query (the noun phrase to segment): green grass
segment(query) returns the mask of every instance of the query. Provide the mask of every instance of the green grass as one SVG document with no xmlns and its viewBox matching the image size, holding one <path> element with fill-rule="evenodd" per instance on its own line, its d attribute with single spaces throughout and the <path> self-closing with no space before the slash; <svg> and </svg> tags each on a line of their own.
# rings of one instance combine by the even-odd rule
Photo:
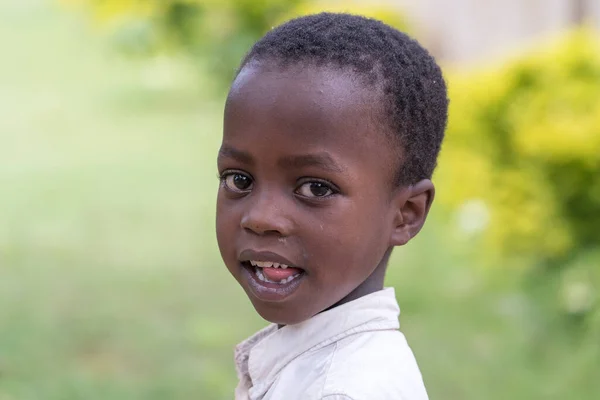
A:
<svg viewBox="0 0 600 400">
<path fill-rule="evenodd" d="M 215 157 L 220 138 L 221 99 L 211 100 L 201 95 L 203 86 L 184 63 L 126 61 L 105 50 L 105 44 L 89 31 L 80 16 L 54 9 L 44 2 L 33 0 L 0 4 L 0 202 L 0 400 L 128 399 L 230 399 L 236 382 L 232 358 L 233 345 L 264 325 L 221 263 L 213 232 L 214 202 L 217 187 Z M 523 291 L 518 279 L 493 277 L 470 264 L 437 214 L 411 246 L 395 253 L 387 282 L 396 287 L 403 312 L 401 322 L 420 363 L 432 399 L 592 399 L 600 390 L 598 360 L 593 358 L 596 341 L 578 345 L 573 328 L 544 329 L 546 319 L 538 313 L 538 298 Z"/>
</svg>

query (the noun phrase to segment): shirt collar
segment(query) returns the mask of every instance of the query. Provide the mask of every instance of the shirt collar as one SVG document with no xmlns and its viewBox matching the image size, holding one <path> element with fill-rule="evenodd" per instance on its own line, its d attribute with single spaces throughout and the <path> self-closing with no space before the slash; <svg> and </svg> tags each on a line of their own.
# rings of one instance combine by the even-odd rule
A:
<svg viewBox="0 0 600 400">
<path fill-rule="evenodd" d="M 375 292 L 318 314 L 307 320 L 297 324 L 284 326 L 279 330 L 274 323 L 260 331 L 236 347 L 236 368 L 240 379 L 246 378 L 250 381 L 254 391 L 266 391 L 284 366 L 303 353 L 323 347 L 340 340 L 347 336 L 368 331 L 399 329 L 398 317 L 400 312 L 393 288 L 386 288 L 380 291 Z"/>
</svg>

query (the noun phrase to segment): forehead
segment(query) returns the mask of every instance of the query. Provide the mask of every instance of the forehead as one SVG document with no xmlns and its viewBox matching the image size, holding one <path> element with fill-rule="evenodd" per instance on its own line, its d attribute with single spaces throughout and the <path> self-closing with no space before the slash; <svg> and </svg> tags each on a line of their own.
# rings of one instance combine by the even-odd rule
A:
<svg viewBox="0 0 600 400">
<path fill-rule="evenodd" d="M 371 112 L 378 108 L 376 90 L 366 87 L 355 74 L 331 67 L 302 66 L 296 65 L 283 68 L 267 64 L 251 64 L 243 68 L 233 83 L 228 98 L 228 105 L 232 102 L 237 103 L 251 100 L 253 104 L 245 104 L 266 111 L 278 105 L 278 111 L 284 111 L 291 106 L 295 113 L 302 111 L 308 111 L 317 114 L 326 114 L 323 119 L 330 120 L 347 112 Z"/>
<path fill-rule="evenodd" d="M 333 67 L 295 66 L 283 68 L 266 64 L 251 64 L 244 67 L 232 85 L 225 108 L 224 131 L 224 140 L 240 139 L 257 129 L 274 134 L 279 134 L 289 141 L 301 140 L 306 144 L 313 141 L 342 145 L 346 142 L 361 142 L 363 146 L 375 146 L 383 144 L 389 149 L 387 138 L 382 128 L 381 96 L 376 88 L 367 86 L 353 72 L 345 72 Z"/>
</svg>

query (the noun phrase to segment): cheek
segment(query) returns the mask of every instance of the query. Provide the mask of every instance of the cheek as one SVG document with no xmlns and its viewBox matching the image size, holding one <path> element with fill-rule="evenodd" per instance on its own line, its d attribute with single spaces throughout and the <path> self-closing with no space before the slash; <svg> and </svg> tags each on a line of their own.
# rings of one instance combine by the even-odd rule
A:
<svg viewBox="0 0 600 400">
<path fill-rule="evenodd" d="M 365 268 L 375 267 L 374 263 L 378 263 L 382 252 L 387 248 L 383 218 L 382 209 L 373 207 L 365 208 L 365 204 L 346 201 L 319 216 L 310 222 L 312 234 L 307 235 L 310 244 L 306 250 L 314 249 L 309 255 L 325 270 L 335 270 L 338 274 L 342 268 L 347 271 Z"/>
<path fill-rule="evenodd" d="M 239 225 L 239 221 L 236 215 L 235 209 L 223 203 L 227 202 L 227 200 L 222 198 L 222 195 L 220 194 L 217 201 L 216 218 L 216 235 L 218 244 L 222 257 L 226 260 L 229 255 L 230 258 L 230 253 L 234 251 L 234 241 L 236 229 Z"/>
</svg>

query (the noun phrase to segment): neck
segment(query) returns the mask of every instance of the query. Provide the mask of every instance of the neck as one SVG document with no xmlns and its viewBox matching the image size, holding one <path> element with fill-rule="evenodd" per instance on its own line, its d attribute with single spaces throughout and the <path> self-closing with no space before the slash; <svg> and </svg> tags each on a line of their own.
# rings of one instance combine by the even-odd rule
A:
<svg viewBox="0 0 600 400">
<path fill-rule="evenodd" d="M 325 310 L 325 311 L 331 309 L 340 305 L 357 299 L 364 296 L 383 289 L 385 274 L 390 256 L 393 249 L 391 246 L 385 253 L 380 262 L 368 278 L 352 291 L 338 302 Z"/>
<path fill-rule="evenodd" d="M 348 302 L 352 301 L 364 296 L 383 289 L 385 274 L 390 256 L 393 249 L 391 246 L 385 253 L 380 262 L 368 278 L 364 281 L 356 288 L 338 302 L 322 311 L 326 311 Z M 280 329 L 286 325 L 278 325 L 278 329 Z"/>
</svg>

